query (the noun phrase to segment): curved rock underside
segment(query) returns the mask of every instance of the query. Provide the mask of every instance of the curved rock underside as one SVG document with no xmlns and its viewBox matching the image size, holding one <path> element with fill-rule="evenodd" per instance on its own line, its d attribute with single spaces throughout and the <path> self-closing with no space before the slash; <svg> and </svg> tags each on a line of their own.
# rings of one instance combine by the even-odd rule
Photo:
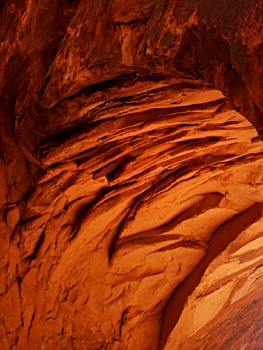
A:
<svg viewBox="0 0 263 350">
<path fill-rule="evenodd" d="M 258 350 L 263 348 L 263 217 L 263 146 L 260 139 L 263 128 L 263 8 L 261 0 L 220 0 L 144 0 L 14 1 L 2 0 L 0 12 L 0 133 L 1 228 L 0 243 L 0 343 L 3 350 L 47 349 L 105 350 L 191 350 Z"/>
</svg>

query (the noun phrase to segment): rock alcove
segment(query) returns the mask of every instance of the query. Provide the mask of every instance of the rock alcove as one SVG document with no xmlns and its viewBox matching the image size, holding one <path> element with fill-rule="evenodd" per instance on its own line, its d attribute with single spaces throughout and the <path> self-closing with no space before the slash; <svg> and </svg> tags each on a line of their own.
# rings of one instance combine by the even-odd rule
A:
<svg viewBox="0 0 263 350">
<path fill-rule="evenodd" d="M 2 0 L 0 6 L 0 229 L 0 342 L 2 350 L 68 350 L 162 350 L 222 350 L 258 350 L 263 348 L 262 318 L 263 234 L 263 168 L 261 135 L 263 128 L 263 13 L 262 0 L 236 0 L 233 4 L 226 0 L 144 0 L 12 1 Z"/>
</svg>

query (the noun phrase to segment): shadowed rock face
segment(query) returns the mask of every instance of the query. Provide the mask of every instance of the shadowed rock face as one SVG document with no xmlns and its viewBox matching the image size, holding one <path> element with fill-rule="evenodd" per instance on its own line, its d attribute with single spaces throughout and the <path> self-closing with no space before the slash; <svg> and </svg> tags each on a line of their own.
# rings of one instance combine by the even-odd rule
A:
<svg viewBox="0 0 263 350">
<path fill-rule="evenodd" d="M 228 1 L 145 0 L 11 1 L 2 0 L 0 8 L 0 326 L 0 350 L 65 350 L 69 349 L 84 350 L 184 350 L 197 349 L 258 350 L 263 348 L 262 318 L 263 272 L 263 169 L 261 136 L 263 128 L 263 12 L 262 1 L 236 0 L 233 5 Z"/>
</svg>

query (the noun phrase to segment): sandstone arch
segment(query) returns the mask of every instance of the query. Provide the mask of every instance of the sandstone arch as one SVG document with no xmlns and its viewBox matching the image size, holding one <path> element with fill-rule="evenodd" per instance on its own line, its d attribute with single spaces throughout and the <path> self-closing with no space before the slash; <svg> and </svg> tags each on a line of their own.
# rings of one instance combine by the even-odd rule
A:
<svg viewBox="0 0 263 350">
<path fill-rule="evenodd" d="M 25 1 L 11 2 L 2 0 L 0 12 L 0 173 L 1 188 L 0 199 L 1 224 L 0 247 L 0 343 L 3 349 L 76 349 L 80 350 L 159 349 L 176 350 L 197 347 L 201 349 L 260 349 L 262 344 L 262 322 L 260 313 L 262 288 L 262 144 L 257 134 L 262 135 L 262 21 L 263 11 L 261 1 L 238 0 L 230 6 L 228 1 L 174 1 L 140 0 L 96 1 L 46 1 L 37 2 Z"/>
</svg>

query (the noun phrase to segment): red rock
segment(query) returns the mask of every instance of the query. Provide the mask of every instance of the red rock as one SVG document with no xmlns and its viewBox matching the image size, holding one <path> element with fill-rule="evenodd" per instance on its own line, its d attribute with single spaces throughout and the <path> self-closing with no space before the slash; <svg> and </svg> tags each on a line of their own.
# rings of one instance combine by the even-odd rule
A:
<svg viewBox="0 0 263 350">
<path fill-rule="evenodd" d="M 91 1 L 35 1 L 2 1 L 0 12 L 0 251 L 0 350 L 49 349 L 106 350 L 178 350 L 201 349 L 255 350 L 262 349 L 262 218 L 263 186 L 262 139 L 263 121 L 262 113 L 263 51 L 262 34 L 263 10 L 261 1 L 203 1 L 109 0 Z"/>
</svg>

